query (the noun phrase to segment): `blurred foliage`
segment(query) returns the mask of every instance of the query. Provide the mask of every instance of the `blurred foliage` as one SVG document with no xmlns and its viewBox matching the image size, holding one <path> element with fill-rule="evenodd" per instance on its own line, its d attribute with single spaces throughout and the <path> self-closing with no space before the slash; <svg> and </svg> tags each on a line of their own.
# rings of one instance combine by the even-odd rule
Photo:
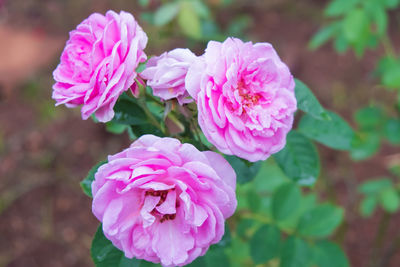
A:
<svg viewBox="0 0 400 267">
<path fill-rule="evenodd" d="M 314 35 L 309 44 L 310 49 L 316 49 L 332 39 L 336 52 L 343 53 L 351 47 L 359 58 L 363 56 L 366 48 L 375 49 L 381 44 L 385 51 L 385 55 L 383 55 L 377 64 L 376 73 L 380 78 L 382 85 L 391 90 L 396 90 L 398 94 L 397 106 L 400 106 L 400 60 L 390 39 L 389 33 L 390 11 L 398 8 L 400 4 L 400 0 L 332 0 L 325 9 L 324 14 L 328 19 L 328 23 L 324 26 Z"/>
<path fill-rule="evenodd" d="M 374 212 L 377 206 L 380 205 L 386 212 L 390 213 L 394 213 L 398 211 L 400 206 L 399 182 L 395 183 L 387 177 L 372 179 L 363 183 L 358 187 L 358 191 L 364 196 L 360 204 L 360 212 L 363 216 L 367 217 L 371 216 Z"/>
<path fill-rule="evenodd" d="M 375 49 L 381 44 L 384 53 L 377 62 L 375 73 L 384 87 L 398 94 L 393 106 L 386 104 L 377 104 L 375 99 L 369 100 L 372 104 L 355 111 L 354 120 L 358 126 L 350 146 L 350 154 L 352 159 L 357 161 L 368 159 L 378 152 L 382 143 L 386 143 L 392 146 L 400 146 L 400 62 L 398 53 L 391 41 L 389 32 L 390 10 L 399 9 L 400 0 L 332 0 L 325 9 L 324 15 L 329 19 L 329 23 L 321 28 L 314 36 L 309 44 L 311 49 L 316 49 L 328 41 L 333 40 L 335 50 L 341 54 L 351 47 L 360 59 L 367 48 Z M 377 253 L 383 246 L 383 239 L 388 228 L 389 215 L 398 211 L 400 206 L 400 180 L 400 164 L 397 158 L 398 154 L 390 156 L 395 158 L 388 166 L 389 170 L 397 179 L 390 177 L 380 177 L 367 180 L 358 186 L 358 192 L 363 196 L 358 209 L 363 217 L 371 217 L 378 206 L 386 212 L 380 220 L 371 257 L 372 261 L 376 261 Z"/>
<path fill-rule="evenodd" d="M 164 31 L 166 35 L 170 35 L 178 29 L 178 34 L 190 39 L 198 41 L 206 41 L 213 40 L 222 41 L 231 36 L 237 37 L 242 39 L 246 39 L 245 32 L 252 22 L 252 18 L 247 15 L 239 15 L 229 19 L 229 23 L 223 29 L 216 20 L 215 15 L 217 9 L 222 9 L 233 2 L 233 0 L 210 1 L 196 0 L 180 0 L 162 1 L 160 5 L 154 7 L 149 0 L 145 0 L 138 3 L 148 12 L 141 13 L 141 19 L 152 25 L 156 26 L 159 30 Z"/>
<path fill-rule="evenodd" d="M 354 115 L 354 119 L 358 126 L 358 130 L 352 142 L 351 155 L 352 159 L 357 160 L 363 160 L 368 158 L 377 153 L 383 140 L 394 146 L 400 145 L 400 118 L 391 116 L 385 113 L 384 109 L 377 106 L 369 106 L 358 110 Z"/>
<path fill-rule="evenodd" d="M 314 36 L 310 42 L 310 48 L 315 49 L 331 39 L 334 41 L 334 48 L 340 53 L 345 52 L 350 46 L 358 56 L 362 56 L 366 48 L 376 48 L 379 43 L 387 36 L 388 20 L 388 11 L 397 7 L 400 1 L 396 0 L 334 0 L 329 3 L 325 9 L 324 15 L 331 20 L 327 25 L 321 28 L 318 33 Z"/>
</svg>

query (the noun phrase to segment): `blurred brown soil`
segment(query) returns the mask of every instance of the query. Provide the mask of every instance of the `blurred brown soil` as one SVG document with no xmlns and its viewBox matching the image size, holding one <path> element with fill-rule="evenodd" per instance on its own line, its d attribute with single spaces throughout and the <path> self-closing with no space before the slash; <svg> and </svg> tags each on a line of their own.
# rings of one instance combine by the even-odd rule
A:
<svg viewBox="0 0 400 267">
<path fill-rule="evenodd" d="M 118 152 L 129 144 L 127 136 L 117 136 L 106 133 L 103 125 L 81 120 L 79 110 L 68 110 L 62 107 L 54 108 L 51 98 L 52 72 L 56 65 L 69 30 L 92 12 L 103 12 L 108 9 L 127 10 L 139 18 L 139 12 L 134 1 L 109 1 L 15 0 L 5 1 L 3 8 L 0 1 L 0 208 L 0 266 L 41 266 L 93 266 L 89 253 L 91 239 L 98 223 L 90 211 L 91 201 L 80 191 L 79 182 L 86 174 L 93 164 L 111 154 Z M 252 16 L 253 22 L 248 33 L 253 41 L 266 41 L 272 43 L 295 76 L 306 82 L 313 90 L 325 107 L 336 111 L 352 122 L 351 114 L 357 109 L 369 103 L 369 99 L 391 101 L 390 94 L 385 94 L 373 85 L 377 83 L 372 74 L 375 62 L 381 51 L 369 52 L 360 61 L 350 52 L 339 56 L 329 44 L 316 51 L 308 51 L 307 42 L 320 26 L 322 9 L 326 1 L 283 1 L 243 1 L 221 11 L 220 17 L 222 24 L 234 15 L 246 13 Z M 363 219 L 358 215 L 357 206 L 360 196 L 355 192 L 358 182 L 386 174 L 385 157 L 400 152 L 385 145 L 378 155 L 367 161 L 358 163 L 351 162 L 347 153 L 335 151 L 319 146 L 323 164 L 323 176 L 318 186 L 323 199 L 333 198 L 346 209 L 346 222 L 340 231 L 346 234 L 342 237 L 338 233 L 337 240 L 342 239 L 352 266 L 359 267 L 367 266 L 382 213 L 378 212 L 371 219 Z M 400 236 L 400 215 L 396 214 L 390 223 L 381 255 L 388 259 L 387 266 L 399 267 L 400 253 L 391 242 Z M 160 54 L 165 47 L 150 44 L 149 50 Z M 173 41 L 165 44 L 169 48 L 175 45 Z"/>
<path fill-rule="evenodd" d="M 0 40 L 7 40 L 0 42 L 0 58 L 4 59 L 0 65 L 0 82 L 3 86 L 3 90 L 7 95 L 11 93 L 10 91 L 19 81 L 24 80 L 28 77 L 32 76 L 36 71 L 44 66 L 53 59 L 55 54 L 59 52 L 65 42 L 64 38 L 57 37 L 53 36 L 49 37 L 44 32 L 36 31 L 28 31 L 10 27 L 6 25 L 1 25 L 0 30 Z"/>
</svg>

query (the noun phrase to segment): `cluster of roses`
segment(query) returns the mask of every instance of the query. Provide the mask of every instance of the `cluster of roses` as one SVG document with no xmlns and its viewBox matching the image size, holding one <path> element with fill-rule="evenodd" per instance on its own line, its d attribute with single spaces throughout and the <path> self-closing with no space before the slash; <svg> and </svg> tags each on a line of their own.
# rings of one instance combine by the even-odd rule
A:
<svg viewBox="0 0 400 267">
<path fill-rule="evenodd" d="M 292 126 L 296 103 L 293 78 L 288 68 L 281 60 L 271 45 L 267 43 L 245 43 L 238 39 L 230 38 L 223 42 L 210 41 L 203 55 L 197 56 L 187 49 L 176 49 L 148 60 L 144 71 L 136 73 L 137 67 L 148 59 L 144 51 L 148 37 L 130 13 L 108 11 L 105 15 L 93 14 L 72 31 L 62 54 L 60 63 L 54 72 L 53 98 L 59 103 L 71 107 L 82 105 L 82 118 L 87 120 L 93 113 L 100 122 L 110 121 L 114 115 L 113 107 L 121 94 L 130 89 L 135 97 L 141 97 L 137 80 L 147 81 L 154 94 L 163 100 L 176 99 L 181 106 L 195 100 L 198 111 L 198 122 L 206 138 L 222 153 L 237 156 L 250 161 L 264 160 L 284 147 L 286 136 Z M 219 153 L 208 151 L 202 152 L 189 144 L 183 144 L 177 139 L 145 135 L 136 140 L 128 149 L 108 157 L 108 162 L 99 168 L 92 183 L 93 203 L 92 209 L 94 214 L 103 224 L 103 231 L 106 237 L 129 258 L 135 257 L 168 266 L 182 266 L 205 254 L 210 245 L 218 242 L 223 236 L 225 219 L 233 214 L 237 205 L 235 193 L 236 175 L 229 163 Z"/>
</svg>

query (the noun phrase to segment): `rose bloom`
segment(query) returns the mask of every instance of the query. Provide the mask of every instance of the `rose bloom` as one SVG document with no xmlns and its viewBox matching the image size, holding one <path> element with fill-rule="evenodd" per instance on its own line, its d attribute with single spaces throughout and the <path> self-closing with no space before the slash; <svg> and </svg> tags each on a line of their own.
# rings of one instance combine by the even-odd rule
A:
<svg viewBox="0 0 400 267">
<path fill-rule="evenodd" d="M 185 85 L 185 78 L 189 67 L 196 57 L 189 49 L 184 49 L 178 48 L 171 51 L 163 53 L 162 56 L 150 58 L 146 65 L 146 69 L 139 75 L 147 80 L 147 84 L 153 89 L 153 94 L 159 97 L 163 100 L 167 100 L 177 98 L 180 104 L 188 103 L 193 101 L 192 99 L 188 99 L 189 95 L 186 90 Z"/>
<path fill-rule="evenodd" d="M 253 44 L 249 42 L 244 43 L 240 40 L 235 38 L 229 38 L 222 43 L 210 41 L 203 56 L 199 57 L 189 69 L 185 82 L 187 90 L 197 103 L 199 124 L 207 139 L 223 153 L 237 156 L 252 161 L 264 160 L 272 154 L 277 152 L 285 146 L 286 136 L 292 127 L 294 114 L 296 110 L 296 100 L 294 92 L 294 80 L 288 68 L 281 60 L 271 45 L 267 43 L 259 43 Z"/>
<path fill-rule="evenodd" d="M 61 62 L 53 73 L 55 81 L 52 98 L 56 100 L 56 105 L 64 104 L 68 107 L 75 107 L 82 104 L 82 119 L 86 119 L 94 112 L 98 120 L 103 122 L 110 121 L 114 115 L 113 108 L 119 96 L 133 85 L 137 74 L 135 70 L 140 62 L 144 62 L 147 58 L 143 50 L 147 43 L 147 36 L 131 14 L 122 11 L 118 14 L 112 11 L 108 11 L 105 16 L 95 13 L 78 25 L 76 29 L 70 32 L 70 38 L 67 42 L 61 57 Z M 132 93 L 137 94 L 137 90 Z"/>
<path fill-rule="evenodd" d="M 237 204 L 235 193 L 236 176 L 234 170 L 222 156 L 212 151 L 201 152 L 190 144 L 181 144 L 178 139 L 168 138 L 162 138 L 151 135 L 143 135 L 127 149 L 115 155 L 108 157 L 108 163 L 100 167 L 95 175 L 95 179 L 92 185 L 93 200 L 92 209 L 94 214 L 103 224 L 103 231 L 106 237 L 129 258 L 133 257 L 157 263 L 161 262 L 162 266 L 181 266 L 189 263 L 199 256 L 204 255 L 210 245 L 219 242 L 224 233 L 224 220 L 233 214 Z"/>
</svg>

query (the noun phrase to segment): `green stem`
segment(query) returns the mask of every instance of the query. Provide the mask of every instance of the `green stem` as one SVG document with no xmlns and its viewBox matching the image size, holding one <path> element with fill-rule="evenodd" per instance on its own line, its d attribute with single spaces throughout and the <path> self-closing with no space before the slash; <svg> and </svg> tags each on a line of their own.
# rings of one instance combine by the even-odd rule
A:
<svg viewBox="0 0 400 267">
<path fill-rule="evenodd" d="M 136 82 L 139 88 L 140 94 L 144 96 L 145 97 L 139 97 L 138 99 L 138 103 L 141 108 L 142 108 L 149 120 L 151 124 L 152 124 L 159 129 L 165 134 L 165 129 L 157 119 L 151 112 L 148 108 L 146 102 L 146 93 L 145 86 L 143 86 L 137 79 Z"/>
<path fill-rule="evenodd" d="M 199 124 L 198 126 L 198 122 L 195 117 L 192 117 L 190 120 L 190 122 L 193 126 L 193 131 L 198 139 L 198 140 L 202 145 L 205 150 L 211 150 L 217 152 L 216 148 L 214 147 L 215 146 L 209 147 L 203 143 L 200 134 L 201 130 Z"/>
<path fill-rule="evenodd" d="M 164 132 L 163 129 L 163 128 L 156 118 L 155 117 L 150 111 L 147 106 L 145 99 L 143 97 L 143 100 L 141 99 L 138 100 L 139 105 L 141 106 L 144 111 L 146 115 L 149 119 L 151 123 L 152 124 Z"/>
<path fill-rule="evenodd" d="M 396 57 L 396 52 L 393 46 L 389 36 L 387 35 L 389 34 L 385 34 L 381 37 L 381 41 L 385 51 L 386 55 L 390 57 Z"/>
<path fill-rule="evenodd" d="M 197 138 L 199 142 L 201 142 L 201 138 L 198 131 L 197 126 L 193 120 L 193 119 L 192 117 L 189 121 L 191 127 L 193 132 L 194 133 L 196 138 Z"/>
<path fill-rule="evenodd" d="M 148 98 L 150 99 L 158 105 L 164 107 L 164 105 L 159 99 L 152 95 L 146 92 L 148 91 L 144 90 L 145 91 L 145 95 L 147 99 Z"/>
<path fill-rule="evenodd" d="M 252 219 L 259 222 L 267 224 L 271 224 L 273 221 L 268 218 L 265 217 L 259 214 L 249 213 L 243 213 L 239 215 L 241 216 L 239 217 L 246 219 Z"/>
<path fill-rule="evenodd" d="M 388 228 L 391 216 L 389 213 L 385 212 L 381 218 L 376 236 L 375 237 L 371 254 L 371 258 L 370 265 L 372 267 L 379 267 L 379 261 L 378 256 L 382 250 L 383 246 L 383 242 Z"/>
</svg>

